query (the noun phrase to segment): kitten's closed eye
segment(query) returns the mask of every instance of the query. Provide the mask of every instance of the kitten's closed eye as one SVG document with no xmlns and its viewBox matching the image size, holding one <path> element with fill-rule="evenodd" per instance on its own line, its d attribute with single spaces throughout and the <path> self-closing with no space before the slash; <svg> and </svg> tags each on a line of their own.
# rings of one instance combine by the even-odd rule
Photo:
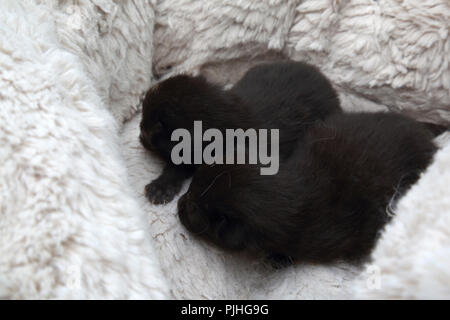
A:
<svg viewBox="0 0 450 320">
<path fill-rule="evenodd" d="M 240 250 L 245 248 L 245 237 L 246 239 L 245 232 L 243 226 L 235 221 L 231 220 L 225 216 L 221 216 L 221 219 L 217 228 L 217 236 L 221 244 L 226 248 L 233 250 Z"/>
<path fill-rule="evenodd" d="M 165 130 L 165 128 L 164 124 L 160 121 L 158 121 L 151 129 L 149 134 L 153 136 L 159 134 Z"/>
<path fill-rule="evenodd" d="M 162 141 L 160 140 L 165 139 L 166 135 L 165 134 L 165 128 L 162 122 L 156 122 L 151 128 L 147 128 L 141 125 L 141 130 L 140 134 L 139 139 L 141 143 L 144 147 L 145 148 L 149 150 L 154 151 L 158 148 L 158 144 Z"/>
</svg>

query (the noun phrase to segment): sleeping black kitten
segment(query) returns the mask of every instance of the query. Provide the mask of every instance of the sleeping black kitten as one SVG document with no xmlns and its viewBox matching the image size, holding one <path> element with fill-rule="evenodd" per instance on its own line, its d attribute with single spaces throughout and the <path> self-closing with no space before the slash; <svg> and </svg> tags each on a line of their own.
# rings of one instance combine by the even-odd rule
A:
<svg viewBox="0 0 450 320">
<path fill-rule="evenodd" d="M 203 129 L 216 128 L 222 131 L 226 129 L 249 128 L 280 129 L 280 157 L 285 158 L 291 153 L 296 142 L 315 121 L 321 121 L 331 114 L 341 112 L 338 97 L 328 80 L 315 67 L 299 62 L 277 62 L 279 63 L 264 64 L 250 69 L 240 81 L 230 90 L 226 91 L 206 81 L 203 77 L 177 76 L 166 80 L 153 87 L 147 94 L 144 101 L 142 119 L 140 126 L 140 141 L 145 148 L 158 154 L 168 163 L 160 176 L 145 187 L 145 195 L 151 202 L 158 204 L 171 201 L 180 190 L 184 180 L 192 175 L 197 166 L 188 164 L 174 165 L 171 160 L 171 151 L 177 142 L 171 142 L 171 135 L 174 130 L 180 128 L 188 129 L 193 134 L 194 120 L 202 120 Z"/>
<path fill-rule="evenodd" d="M 380 231 L 390 218 L 386 208 L 394 203 L 417 180 L 420 174 L 429 164 L 435 151 L 432 134 L 425 126 L 413 120 L 397 114 L 376 113 L 372 114 L 357 113 L 353 114 L 336 114 L 329 117 L 322 123 L 316 123 L 298 144 L 290 157 L 281 161 L 278 174 L 271 176 L 261 176 L 257 165 L 219 165 L 203 166 L 198 169 L 188 191 L 178 202 L 179 218 L 183 225 L 194 234 L 222 248 L 233 251 L 246 249 L 250 251 L 261 251 L 272 257 L 314 262 L 328 262 L 338 259 L 363 259 L 372 249 Z"/>
</svg>

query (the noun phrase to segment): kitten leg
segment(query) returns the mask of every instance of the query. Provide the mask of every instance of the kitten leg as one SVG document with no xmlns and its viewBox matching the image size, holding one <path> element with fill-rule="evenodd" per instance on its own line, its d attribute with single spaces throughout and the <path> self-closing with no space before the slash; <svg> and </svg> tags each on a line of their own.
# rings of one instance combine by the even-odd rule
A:
<svg viewBox="0 0 450 320">
<path fill-rule="evenodd" d="M 172 201 L 174 197 L 178 194 L 182 187 L 183 182 L 193 174 L 193 169 L 189 168 L 185 166 L 176 166 L 171 164 L 167 164 L 163 171 L 161 175 L 150 183 L 145 186 L 145 196 L 151 203 L 156 204 L 163 204 Z"/>
</svg>

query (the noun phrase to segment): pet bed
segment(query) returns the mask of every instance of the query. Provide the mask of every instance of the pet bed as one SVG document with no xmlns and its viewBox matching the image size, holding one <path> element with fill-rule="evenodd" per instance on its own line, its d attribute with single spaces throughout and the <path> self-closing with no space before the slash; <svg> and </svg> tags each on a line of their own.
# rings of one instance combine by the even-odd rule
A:
<svg viewBox="0 0 450 320">
<path fill-rule="evenodd" d="M 250 67 L 259 62 L 290 58 L 309 62 L 319 67 L 332 81 L 346 110 L 387 111 L 401 112 L 419 120 L 450 125 L 450 3 L 446 0 L 157 0 L 21 0 L 0 1 L 0 211 L 0 297 L 10 299 L 31 298 L 78 299 L 82 298 L 209 299 L 353 299 L 376 298 L 450 298 L 450 142 L 445 135 L 436 140 L 441 146 L 432 164 L 398 204 L 393 220 L 382 233 L 369 263 L 362 266 L 339 262 L 329 265 L 301 263 L 275 272 L 263 263 L 230 255 L 192 238 L 180 224 L 176 215 L 176 200 L 164 206 L 151 205 L 143 196 L 144 185 L 161 173 L 162 163 L 143 150 L 137 141 L 141 97 L 155 81 L 177 73 L 204 74 L 209 80 L 229 87 Z"/>
</svg>

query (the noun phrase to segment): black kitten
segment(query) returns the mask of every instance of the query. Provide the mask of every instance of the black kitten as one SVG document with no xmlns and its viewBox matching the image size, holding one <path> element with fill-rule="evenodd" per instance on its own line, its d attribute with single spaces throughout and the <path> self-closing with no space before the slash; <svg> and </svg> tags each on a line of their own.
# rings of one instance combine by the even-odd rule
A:
<svg viewBox="0 0 450 320">
<path fill-rule="evenodd" d="M 242 79 L 230 90 L 226 91 L 208 82 L 202 77 L 178 76 L 165 80 L 154 87 L 147 93 L 143 105 L 140 140 L 144 148 L 156 152 L 166 160 L 167 164 L 161 176 L 146 186 L 145 192 L 148 199 L 155 204 L 171 201 L 179 191 L 184 180 L 193 174 L 196 166 L 186 164 L 176 165 L 171 162 L 171 151 L 176 143 L 171 141 L 171 134 L 175 129 L 184 128 L 193 133 L 194 120 L 202 120 L 203 129 L 216 128 L 220 130 L 231 129 L 280 129 L 280 157 L 285 158 L 291 153 L 298 139 L 302 137 L 308 127 L 332 114 L 341 112 L 338 97 L 328 80 L 315 67 L 299 62 L 277 62 L 279 63 L 264 64 L 250 69 Z"/>
<path fill-rule="evenodd" d="M 233 124 L 246 126 L 250 124 L 249 108 L 238 98 L 225 92 L 219 88 L 207 82 L 204 78 L 181 75 L 164 81 L 154 87 L 147 93 L 143 105 L 143 113 L 140 125 L 140 143 L 147 149 L 160 155 L 167 163 L 161 175 L 145 187 L 146 197 L 155 204 L 159 204 L 171 201 L 180 190 L 184 180 L 193 174 L 195 166 L 187 164 L 176 165 L 171 162 L 171 150 L 178 143 L 171 141 L 172 132 L 180 127 L 189 130 L 193 136 L 194 120 L 203 120 L 203 128 L 224 128 Z"/>
<path fill-rule="evenodd" d="M 182 223 L 189 231 L 225 249 L 259 251 L 271 256 L 315 262 L 328 262 L 338 259 L 357 259 L 365 257 L 373 247 L 379 232 L 390 218 L 387 210 L 418 178 L 420 174 L 429 164 L 435 151 L 432 134 L 422 124 L 400 115 L 380 113 L 370 114 L 333 114 L 323 123 L 319 123 L 312 127 L 289 158 L 281 161 L 278 174 L 271 176 L 262 176 L 257 165 L 222 165 L 202 166 L 196 173 L 188 191 L 178 202 L 179 217 Z"/>
</svg>

